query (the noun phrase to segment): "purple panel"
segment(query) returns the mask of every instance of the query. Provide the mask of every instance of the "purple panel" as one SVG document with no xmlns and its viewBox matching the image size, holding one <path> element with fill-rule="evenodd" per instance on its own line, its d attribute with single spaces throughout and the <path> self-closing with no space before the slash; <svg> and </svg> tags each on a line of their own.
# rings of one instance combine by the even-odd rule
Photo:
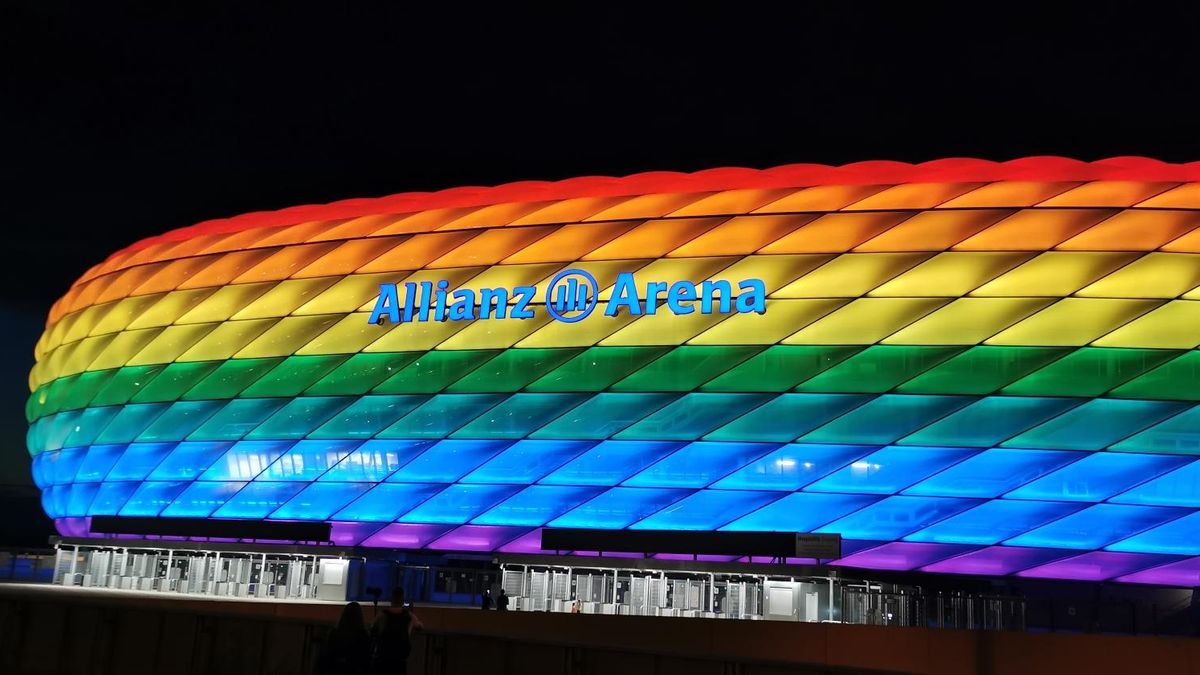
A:
<svg viewBox="0 0 1200 675">
<path fill-rule="evenodd" d="M 1122 582 L 1173 586 L 1192 587 L 1200 586 L 1200 557 L 1191 558 L 1155 567 L 1121 577 L 1116 580 Z"/>
<path fill-rule="evenodd" d="M 635 552 L 611 552 L 581 551 L 575 551 L 570 554 L 578 556 L 585 557 L 618 558 L 641 558 L 645 557 L 643 553 Z"/>
<path fill-rule="evenodd" d="M 1049 563 L 1020 572 L 1017 576 L 1025 577 L 1048 578 L 1094 581 L 1100 581 L 1127 574 L 1153 565 L 1178 560 L 1176 556 L 1100 551 L 1094 551 L 1063 560 Z"/>
<path fill-rule="evenodd" d="M 972 546 L 949 544 L 894 542 L 846 556 L 830 564 L 837 566 L 890 570 L 909 570 L 971 550 Z"/>
<path fill-rule="evenodd" d="M 384 524 L 378 523 L 354 522 L 331 522 L 331 540 L 336 544 L 342 546 L 355 546 L 382 528 Z"/>
<path fill-rule="evenodd" d="M 842 539 L 842 556 L 846 557 L 858 552 L 877 547 L 886 542 L 875 541 L 853 540 Z"/>
<path fill-rule="evenodd" d="M 56 529 L 61 536 L 68 537 L 85 537 L 89 536 L 90 528 L 90 518 L 86 517 L 80 518 L 62 518 L 54 520 Z"/>
<path fill-rule="evenodd" d="M 737 559 L 739 556 L 725 555 L 700 555 L 669 553 L 662 553 L 651 556 L 655 559 L 666 560 L 688 561 L 713 562 L 731 562 Z"/>
<path fill-rule="evenodd" d="M 1019 547 L 993 546 L 975 551 L 926 566 L 921 570 L 926 572 L 996 576 L 1008 575 L 1038 565 L 1075 554 L 1075 551 L 1062 551 L 1055 549 L 1050 549 Z"/>
<path fill-rule="evenodd" d="M 366 547 L 416 549 L 422 548 L 425 544 L 454 528 L 450 525 L 391 523 L 367 539 L 361 544 Z"/>
<path fill-rule="evenodd" d="M 498 549 L 499 552 L 511 553 L 534 554 L 545 554 L 552 555 L 556 552 L 541 549 L 541 537 L 542 529 L 538 528 L 531 531 L 506 544 Z"/>
<path fill-rule="evenodd" d="M 529 531 L 529 529 L 521 527 L 498 526 L 465 525 L 459 527 L 429 544 L 428 548 L 434 550 L 477 551 L 484 551 L 489 552 Z"/>
</svg>

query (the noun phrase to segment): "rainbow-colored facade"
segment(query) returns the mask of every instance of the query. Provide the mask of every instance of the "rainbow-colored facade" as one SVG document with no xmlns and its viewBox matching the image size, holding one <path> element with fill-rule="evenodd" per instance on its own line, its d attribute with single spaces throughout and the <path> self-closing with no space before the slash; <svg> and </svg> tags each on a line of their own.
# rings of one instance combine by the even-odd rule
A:
<svg viewBox="0 0 1200 675">
<path fill-rule="evenodd" d="M 541 527 L 769 530 L 842 533 L 850 567 L 1200 585 L 1200 167 L 1126 158 L 1087 163 L 1050 157 L 1005 162 L 950 160 L 913 166 L 887 162 L 580 179 L 358 200 L 209 222 L 136 243 L 88 271 L 52 309 L 30 380 L 28 445 L 46 509 L 64 534 L 87 535 L 94 515 L 331 521 L 339 544 L 466 551 L 532 551 Z M 591 316 L 568 324 L 542 312 L 525 320 L 368 322 L 383 284 L 445 280 L 450 290 L 544 285 L 568 268 L 597 278 L 602 298 L 622 271 L 640 280 L 762 280 L 767 292 L 765 312 Z"/>
</svg>

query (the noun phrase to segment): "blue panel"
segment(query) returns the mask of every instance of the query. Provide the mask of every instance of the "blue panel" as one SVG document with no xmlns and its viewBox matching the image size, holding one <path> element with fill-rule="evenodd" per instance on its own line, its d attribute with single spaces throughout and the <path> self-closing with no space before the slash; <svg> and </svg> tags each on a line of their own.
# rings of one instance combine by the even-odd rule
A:
<svg viewBox="0 0 1200 675">
<path fill-rule="evenodd" d="M 632 440 L 694 440 L 773 398 L 770 394 L 756 394 L 691 393 L 617 434 L 614 438 Z"/>
<path fill-rule="evenodd" d="M 285 405 L 286 399 L 265 398 L 261 399 L 233 399 L 220 411 L 214 415 L 188 437 L 193 440 L 240 440 Z"/>
<path fill-rule="evenodd" d="M 245 436 L 250 440 L 281 439 L 300 439 L 327 421 L 353 401 L 353 397 L 301 397 L 290 400 L 286 405 L 264 422 Z"/>
<path fill-rule="evenodd" d="M 99 485 L 92 483 L 84 483 L 70 485 L 68 494 L 66 510 L 64 514 L 67 517 L 82 517 L 87 515 L 91 504 L 95 496 L 99 489 Z"/>
<path fill-rule="evenodd" d="M 902 444 L 988 447 L 998 444 L 1035 425 L 1039 424 L 1080 404 L 1080 399 L 1064 398 L 1046 398 L 1011 396 L 995 396 L 980 400 L 904 438 Z"/>
<path fill-rule="evenodd" d="M 91 445 L 99 434 L 121 410 L 121 406 L 106 406 L 108 407 L 86 408 L 76 420 L 76 424 L 64 442 L 64 447 L 71 447 Z"/>
<path fill-rule="evenodd" d="M 1068 503 L 1007 500 L 991 500 L 967 511 L 941 521 L 906 537 L 905 541 L 991 545 L 1035 528 L 1084 508 L 1081 504 Z"/>
<path fill-rule="evenodd" d="M 1153 505 L 1200 507 L 1200 461 L 1197 461 L 1140 485 L 1111 499 L 1114 502 Z"/>
<path fill-rule="evenodd" d="M 617 487 L 609 490 L 549 523 L 553 527 L 560 527 L 622 529 L 689 495 L 692 491 L 680 489 L 658 489 Z"/>
<path fill-rule="evenodd" d="M 956 498 L 893 496 L 815 530 L 820 533 L 840 533 L 844 538 L 865 540 L 886 541 L 898 539 L 910 533 L 979 504 L 979 500 Z"/>
<path fill-rule="evenodd" d="M 207 517 L 245 486 L 245 482 L 194 482 L 168 506 L 162 513 L 162 517 Z"/>
<path fill-rule="evenodd" d="M 97 442 L 102 444 L 131 442 L 161 414 L 165 411 L 169 404 L 160 403 L 158 404 L 141 404 L 127 405 L 118 413 L 97 438 Z"/>
<path fill-rule="evenodd" d="M 865 507 L 879 500 L 880 496 L 868 495 L 809 493 L 793 493 L 737 520 L 721 529 L 735 531 L 769 531 L 810 532 L 824 524 Z"/>
<path fill-rule="evenodd" d="M 46 457 L 45 475 L 52 484 L 65 484 L 73 482 L 76 474 L 86 455 L 86 448 L 65 449 L 54 453 L 45 453 L 38 457 Z"/>
<path fill-rule="evenodd" d="M 333 521 L 378 522 L 390 522 L 442 490 L 445 485 L 431 484 L 385 483 L 376 486 L 334 515 Z"/>
<path fill-rule="evenodd" d="M 156 517 L 177 496 L 190 484 L 184 481 L 175 481 L 173 482 L 146 482 L 142 483 L 121 509 L 118 515 L 132 517 Z"/>
<path fill-rule="evenodd" d="M 436 444 L 404 466 L 388 478 L 388 482 L 441 483 L 452 483 L 510 445 L 510 441 L 492 440 L 444 440 Z"/>
<path fill-rule="evenodd" d="M 156 418 L 148 427 L 137 436 L 137 441 L 157 442 L 180 441 L 185 438 L 225 405 L 225 401 L 176 401 L 161 415 Z"/>
<path fill-rule="evenodd" d="M 228 450 L 225 455 L 202 474 L 201 480 L 217 480 L 246 481 L 254 479 L 292 445 L 292 441 L 239 441 Z"/>
<path fill-rule="evenodd" d="M 652 466 L 624 482 L 624 485 L 635 487 L 685 487 L 698 488 L 706 486 L 770 452 L 779 446 L 774 444 L 719 442 L 695 442 L 668 456 Z"/>
<path fill-rule="evenodd" d="M 469 483 L 515 483 L 528 484 L 536 481 L 593 445 L 594 441 L 523 440 L 514 444 L 463 478 L 460 482 Z"/>
<path fill-rule="evenodd" d="M 544 478 L 540 482 L 546 484 L 575 485 L 596 485 L 609 486 L 614 485 L 672 452 L 684 446 L 682 442 L 646 441 L 606 441 L 597 445 Z"/>
<path fill-rule="evenodd" d="M 1097 549 L 1188 513 L 1186 510 L 1174 508 L 1107 504 L 1099 504 L 1004 542 L 1008 545 L 1079 549 Z"/>
<path fill-rule="evenodd" d="M 75 482 L 101 482 L 123 453 L 126 445 L 95 445 L 87 448 L 85 456 L 75 477 Z"/>
<path fill-rule="evenodd" d="M 838 416 L 870 400 L 873 396 L 853 394 L 784 394 L 745 414 L 706 436 L 710 440 L 739 441 L 787 442 L 807 433 Z"/>
<path fill-rule="evenodd" d="M 193 480 L 202 473 L 231 447 L 233 443 L 225 442 L 183 442 L 178 444 L 154 470 L 150 475 L 151 480 Z"/>
<path fill-rule="evenodd" d="M 370 489 L 370 485 L 362 483 L 343 483 L 321 482 L 311 484 L 276 511 L 270 515 L 270 519 L 317 521 L 327 520 L 333 514 Z"/>
<path fill-rule="evenodd" d="M 382 440 L 376 439 L 365 442 L 322 476 L 319 480 L 343 482 L 379 482 L 429 448 L 435 443 L 431 440 Z"/>
<path fill-rule="evenodd" d="M 41 491 L 41 503 L 43 510 L 47 516 L 53 519 L 64 517 L 67 507 L 66 491 L 70 488 L 66 486 L 49 486 Z"/>
<path fill-rule="evenodd" d="M 99 489 L 88 511 L 88 516 L 105 515 L 116 515 L 121 508 L 136 489 L 139 484 L 135 482 L 106 482 L 100 484 Z"/>
<path fill-rule="evenodd" d="M 521 486 L 505 485 L 452 485 L 400 517 L 399 522 L 462 524 L 519 490 Z"/>
<path fill-rule="evenodd" d="M 714 530 L 728 524 L 744 515 L 780 498 L 780 492 L 735 491 L 727 490 L 702 490 L 630 526 L 631 529 L 693 530 Z"/>
<path fill-rule="evenodd" d="M 130 480 L 137 481 L 144 480 L 149 474 L 175 447 L 176 443 L 134 443 L 127 446 L 119 460 L 109 473 L 106 479 L 110 481 L 121 481 Z"/>
<path fill-rule="evenodd" d="M 647 416 L 678 398 L 677 394 L 659 393 L 625 393 L 605 392 L 597 395 L 534 432 L 530 437 L 541 438 L 605 439 Z"/>
<path fill-rule="evenodd" d="M 475 418 L 507 397 L 505 394 L 442 394 L 434 397 L 377 435 L 381 438 L 423 438 L 440 439 L 446 437 L 467 422 Z"/>
<path fill-rule="evenodd" d="M 973 397 L 959 396 L 910 395 L 883 395 L 859 407 L 806 435 L 801 439 L 805 442 L 886 445 L 974 401 Z"/>
<path fill-rule="evenodd" d="M 534 485 L 511 497 L 473 520 L 472 524 L 487 525 L 524 526 L 537 527 L 562 514 L 594 496 L 604 488 L 600 487 L 578 487 Z"/>
<path fill-rule="evenodd" d="M 1174 453 L 1200 455 L 1200 406 L 1196 406 L 1115 444 L 1111 449 L 1120 451 L 1141 452 Z M 73 445 L 72 440 L 68 439 L 67 445 Z"/>
<path fill-rule="evenodd" d="M 479 416 L 452 434 L 453 438 L 494 438 L 517 439 L 525 436 L 588 398 L 588 394 L 560 393 L 518 393 Z"/>
<path fill-rule="evenodd" d="M 1089 455 L 1083 453 L 1062 451 L 994 448 L 981 453 L 930 477 L 906 490 L 904 494 L 928 496 L 946 496 L 991 498 L 1034 480 L 1067 464 Z"/>
<path fill-rule="evenodd" d="M 217 518 L 242 518 L 261 519 L 266 517 L 284 504 L 304 488 L 307 484 L 295 482 L 256 482 L 248 484 L 212 515 Z"/>
<path fill-rule="evenodd" d="M 1147 553 L 1156 553 L 1180 555 L 1200 555 L 1200 512 L 1188 515 L 1111 545 L 1106 550 Z"/>
<path fill-rule="evenodd" d="M 810 491 L 890 494 L 896 493 L 930 475 L 964 460 L 978 451 L 973 449 L 911 446 L 889 446 L 863 458 L 807 487 Z"/>
<path fill-rule="evenodd" d="M 723 489 L 796 490 L 878 449 L 873 446 L 804 444 L 789 444 L 757 460 L 714 484 L 714 488 Z"/>
<path fill-rule="evenodd" d="M 331 441 L 327 440 L 304 440 L 298 442 L 269 466 L 261 476 L 260 480 L 307 481 L 314 481 L 332 467 L 348 456 L 361 442 L 356 440 Z"/>
<path fill-rule="evenodd" d="M 1107 399 L 1094 399 L 1083 405 L 1026 432 L 1004 443 L 1005 447 L 1023 447 L 1086 450 L 1099 450 L 1187 408 L 1190 404 L 1186 403 L 1163 401 Z"/>
<path fill-rule="evenodd" d="M 1126 489 L 1190 462 L 1191 458 L 1172 455 L 1149 455 L 1103 452 L 1094 454 L 1010 492 L 1005 496 L 1015 499 L 1039 499 L 1069 501 L 1099 502 Z"/>
<path fill-rule="evenodd" d="M 311 433 L 308 437 L 316 439 L 368 439 L 402 417 L 427 400 L 427 396 L 392 395 L 394 396 L 365 396 L 340 412 L 332 419 Z"/>
</svg>

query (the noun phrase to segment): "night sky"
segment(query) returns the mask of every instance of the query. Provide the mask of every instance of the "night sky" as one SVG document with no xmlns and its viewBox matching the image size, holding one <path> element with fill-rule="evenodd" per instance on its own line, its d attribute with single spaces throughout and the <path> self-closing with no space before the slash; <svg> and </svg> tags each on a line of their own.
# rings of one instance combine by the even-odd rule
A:
<svg viewBox="0 0 1200 675">
<path fill-rule="evenodd" d="M 989 9 L 963 2 L 919 10 L 914 3 L 797 3 L 796 14 L 736 2 L 739 13 L 702 10 L 688 5 L 650 12 L 646 7 L 528 10 L 505 4 L 486 12 L 447 3 L 444 13 L 412 10 L 411 3 L 350 9 L 347 3 L 272 3 L 254 8 L 175 7 L 145 2 L 146 8 L 113 9 L 112 3 L 70 4 L 44 1 L 7 2 L 0 12 L 0 157 L 5 264 L 0 265 L 0 339 L 8 357 L 0 362 L 0 543 L 43 543 L 49 527 L 35 502 L 24 448 L 26 377 L 46 310 L 87 267 L 136 239 L 210 218 L 345 198 L 532 179 L 807 162 L 837 164 L 873 159 L 911 161 L 967 156 L 998 160 L 1048 153 L 1088 160 L 1141 154 L 1168 161 L 1200 160 L 1200 7 L 1089 3 L 1070 8 L 999 3 Z"/>
</svg>

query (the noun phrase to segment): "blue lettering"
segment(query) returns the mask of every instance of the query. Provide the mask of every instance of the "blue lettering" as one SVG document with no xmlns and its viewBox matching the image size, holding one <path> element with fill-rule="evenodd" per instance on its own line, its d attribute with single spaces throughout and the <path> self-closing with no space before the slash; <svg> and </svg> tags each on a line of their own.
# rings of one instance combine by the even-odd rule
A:
<svg viewBox="0 0 1200 675">
<path fill-rule="evenodd" d="M 508 291 L 503 288 L 492 289 L 484 288 L 480 290 L 480 304 L 479 319 L 485 319 L 492 318 L 494 309 L 495 318 L 505 319 L 508 306 Z"/>
<path fill-rule="evenodd" d="M 695 284 L 689 281 L 678 281 L 671 285 L 667 298 L 667 305 L 671 312 L 678 315 L 683 315 L 695 312 L 694 306 L 690 304 L 696 300 L 696 291 Z"/>
<path fill-rule="evenodd" d="M 619 311 L 623 307 L 627 309 L 630 315 L 639 316 L 642 312 L 633 275 L 627 272 L 619 273 L 613 288 L 612 294 L 605 311 L 606 316 L 617 316 Z"/>
<path fill-rule="evenodd" d="M 707 281 L 702 282 L 701 291 L 701 313 L 705 314 L 709 314 L 713 313 L 714 292 L 720 291 L 720 296 L 719 313 L 730 313 L 732 310 L 732 288 L 730 282 L 725 280 Z"/>
<path fill-rule="evenodd" d="M 759 314 L 764 314 L 766 310 L 765 303 L 766 295 L 764 282 L 759 279 L 747 279 L 739 283 L 739 290 L 743 292 L 737 296 L 736 303 L 737 312 L 742 313 L 755 312 Z"/>
<path fill-rule="evenodd" d="M 655 314 L 657 306 L 659 294 L 667 290 L 668 284 L 664 282 L 648 282 L 646 286 L 647 291 L 645 301 L 645 314 L 650 315 Z"/>
<path fill-rule="evenodd" d="M 474 291 L 470 289 L 460 289 L 455 291 L 452 295 L 454 301 L 450 306 L 448 312 L 448 318 L 453 321 L 462 320 L 473 320 L 475 316 L 476 299 Z"/>
<path fill-rule="evenodd" d="M 534 311 L 527 307 L 529 303 L 533 298 L 537 288 L 533 286 L 521 286 L 513 289 L 513 294 L 515 303 L 510 314 L 512 318 L 523 319 L 534 318 Z"/>
<path fill-rule="evenodd" d="M 368 321 L 372 324 L 379 324 L 385 315 L 389 323 L 400 323 L 399 300 L 397 286 L 391 283 L 380 284 L 380 293 Z"/>
</svg>

